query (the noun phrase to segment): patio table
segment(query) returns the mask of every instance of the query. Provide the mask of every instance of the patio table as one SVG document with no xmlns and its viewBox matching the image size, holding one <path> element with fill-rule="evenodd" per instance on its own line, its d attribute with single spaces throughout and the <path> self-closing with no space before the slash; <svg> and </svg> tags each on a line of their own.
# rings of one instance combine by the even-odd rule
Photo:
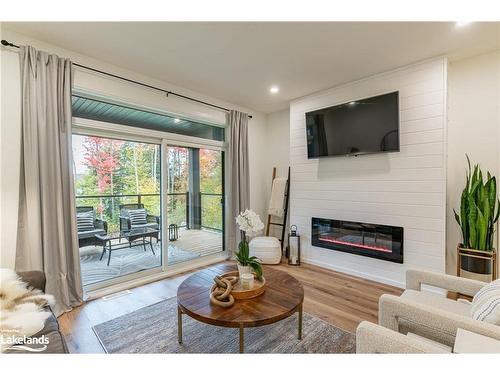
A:
<svg viewBox="0 0 500 375">
<path fill-rule="evenodd" d="M 112 251 L 131 247 L 133 242 L 141 239 L 144 251 L 147 251 L 146 245 L 149 245 L 154 256 L 155 254 L 152 244 L 152 239 L 155 238 L 158 242 L 159 231 L 158 229 L 150 228 L 138 228 L 129 230 L 113 232 L 105 234 L 95 234 L 96 240 L 98 246 L 102 246 L 102 253 L 100 259 L 101 261 L 106 251 L 109 251 L 107 264 L 109 267 Z M 115 244 L 112 243 L 113 240 L 120 240 L 125 239 L 129 242 L 127 245 Z"/>
</svg>

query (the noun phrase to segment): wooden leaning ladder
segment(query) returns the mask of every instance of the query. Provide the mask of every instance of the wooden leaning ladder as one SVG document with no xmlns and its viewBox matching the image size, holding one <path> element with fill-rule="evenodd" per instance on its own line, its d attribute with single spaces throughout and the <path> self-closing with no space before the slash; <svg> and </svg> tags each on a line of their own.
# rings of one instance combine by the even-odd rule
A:
<svg viewBox="0 0 500 375">
<path fill-rule="evenodd" d="M 290 166 L 288 170 L 287 182 L 285 190 L 285 207 L 284 205 L 283 223 L 276 223 L 271 221 L 272 217 L 269 213 L 268 215 L 265 232 L 266 236 L 269 236 L 270 226 L 273 225 L 282 227 L 280 243 L 281 243 L 281 249 L 283 250 L 284 239 L 285 235 L 287 219 L 288 215 L 289 195 L 290 191 Z M 271 190 L 276 176 L 276 167 L 274 167 L 272 174 L 272 179 Z"/>
</svg>

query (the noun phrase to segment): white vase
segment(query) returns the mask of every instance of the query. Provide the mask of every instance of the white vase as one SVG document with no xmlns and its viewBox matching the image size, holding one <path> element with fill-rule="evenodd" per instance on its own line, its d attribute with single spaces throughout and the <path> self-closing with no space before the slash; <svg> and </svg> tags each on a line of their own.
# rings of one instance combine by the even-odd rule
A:
<svg viewBox="0 0 500 375">
<path fill-rule="evenodd" d="M 240 279 L 241 279 L 242 275 L 245 274 L 251 274 L 253 271 L 252 267 L 248 266 L 243 266 L 239 264 L 237 265 Z"/>
</svg>

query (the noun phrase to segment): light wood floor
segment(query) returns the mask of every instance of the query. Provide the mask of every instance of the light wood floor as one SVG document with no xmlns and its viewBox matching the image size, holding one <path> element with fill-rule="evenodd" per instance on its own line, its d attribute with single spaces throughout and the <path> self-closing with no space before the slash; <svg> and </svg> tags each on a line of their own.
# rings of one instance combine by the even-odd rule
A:
<svg viewBox="0 0 500 375">
<path fill-rule="evenodd" d="M 303 284 L 305 293 L 304 306 L 305 311 L 347 331 L 354 332 L 359 322 L 366 320 L 377 322 L 378 298 L 385 293 L 399 295 L 403 291 L 398 288 L 351 276 L 310 265 L 295 267 L 283 264 L 274 267 L 288 272 L 299 280 Z M 60 326 L 72 353 L 102 353 L 103 351 L 92 329 L 93 326 L 171 297 L 175 296 L 178 285 L 194 271 L 133 289 L 130 294 L 114 299 L 105 300 L 101 299 L 91 301 L 63 315 L 59 319 Z"/>
</svg>

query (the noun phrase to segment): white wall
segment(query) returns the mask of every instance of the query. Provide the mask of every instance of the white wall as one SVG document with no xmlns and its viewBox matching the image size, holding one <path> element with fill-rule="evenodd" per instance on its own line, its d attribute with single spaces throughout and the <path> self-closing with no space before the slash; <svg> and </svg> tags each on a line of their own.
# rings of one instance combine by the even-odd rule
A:
<svg viewBox="0 0 500 375">
<path fill-rule="evenodd" d="M 445 139 L 447 58 L 438 58 L 432 60 L 371 77 L 293 101 L 290 106 L 290 156 L 292 168 L 291 222 L 297 224 L 302 235 L 303 261 L 402 287 L 406 268 L 412 267 L 445 272 L 445 211 L 446 207 L 445 186 Z M 307 160 L 304 112 L 396 90 L 400 92 L 400 128 L 401 152 L 360 156 L 355 158 L 339 157 Z M 404 265 L 311 246 L 311 220 L 312 216 L 399 226 L 404 226 Z"/>
<path fill-rule="evenodd" d="M 268 183 L 268 175 L 266 169 L 262 165 L 266 165 L 266 161 L 264 149 L 266 142 L 266 133 L 267 129 L 265 115 L 256 122 L 253 122 L 253 118 L 249 123 L 249 137 L 248 141 L 250 173 L 250 208 L 254 210 L 263 219 L 265 216 L 267 211 L 266 196 L 266 187 Z"/>
<path fill-rule="evenodd" d="M 8 49 L 2 48 L 1 53 L 2 72 L 1 91 L 2 95 L 1 108 L 1 199 L 1 251 L 0 266 L 13 268 L 16 243 L 18 194 L 20 151 L 20 91 L 18 54 Z M 182 88 L 133 72 L 45 43 L 2 28 L 2 37 L 18 44 L 30 44 L 36 48 L 70 58 L 76 62 L 164 88 L 222 106 L 249 113 L 254 116 L 249 122 L 250 176 L 252 183 L 250 195 L 251 206 L 262 216 L 265 210 L 265 192 L 262 188 L 267 180 L 267 175 L 261 166 L 265 159 L 260 149 L 266 137 L 266 118 L 264 114 Z M 127 83 L 105 76 L 76 69 L 74 85 L 75 89 L 106 96 L 119 100 L 128 101 L 187 118 L 212 123 L 221 124 L 225 123 L 225 113 L 218 110 L 173 97 L 166 98 L 164 94 L 140 86 Z"/>
<path fill-rule="evenodd" d="M 485 54 L 449 63 L 448 78 L 448 146 L 447 189 L 447 273 L 456 274 L 456 247 L 461 238 L 460 229 L 454 218 L 453 209 L 459 209 L 460 195 L 465 183 L 466 160 L 465 153 L 469 155 L 473 163 L 479 163 L 484 170 L 488 170 L 499 178 L 499 171 L 500 103 L 500 51 Z"/>
<path fill-rule="evenodd" d="M 290 113 L 289 108 L 281 111 L 275 112 L 267 115 L 266 122 L 266 137 L 264 147 L 260 146 L 265 152 L 265 160 L 262 166 L 265 180 L 264 187 L 264 192 L 265 202 L 264 200 L 265 209 L 267 210 L 270 197 L 271 187 L 272 168 L 276 166 L 277 172 L 277 177 L 286 177 L 288 172 L 288 168 L 290 164 L 289 154 L 290 126 Z M 281 238 L 281 227 L 277 226 L 270 226 L 270 235 L 276 236 L 277 238 Z M 282 219 L 273 220 L 273 222 L 282 222 Z M 266 214 L 263 219 L 267 218 Z"/>
<path fill-rule="evenodd" d="M 290 133 L 290 112 L 288 108 L 287 109 L 277 112 L 272 113 L 267 115 L 267 124 L 266 135 L 267 139 L 266 143 L 267 157 L 269 168 L 276 167 L 278 176 L 286 176 L 289 167 Z M 268 175 L 271 176 L 271 170 Z"/>
<path fill-rule="evenodd" d="M 0 101 L 1 105 L 0 148 L 0 222 L 1 229 L 0 234 L 0 267 L 12 267 L 14 263 L 17 229 L 18 189 L 19 185 L 20 153 L 21 134 L 19 117 L 20 103 L 19 76 L 19 63 L 17 54 L 7 54 L 2 51 L 0 60 L 1 68 L 0 72 L 1 78 L 1 92 Z"/>
</svg>

